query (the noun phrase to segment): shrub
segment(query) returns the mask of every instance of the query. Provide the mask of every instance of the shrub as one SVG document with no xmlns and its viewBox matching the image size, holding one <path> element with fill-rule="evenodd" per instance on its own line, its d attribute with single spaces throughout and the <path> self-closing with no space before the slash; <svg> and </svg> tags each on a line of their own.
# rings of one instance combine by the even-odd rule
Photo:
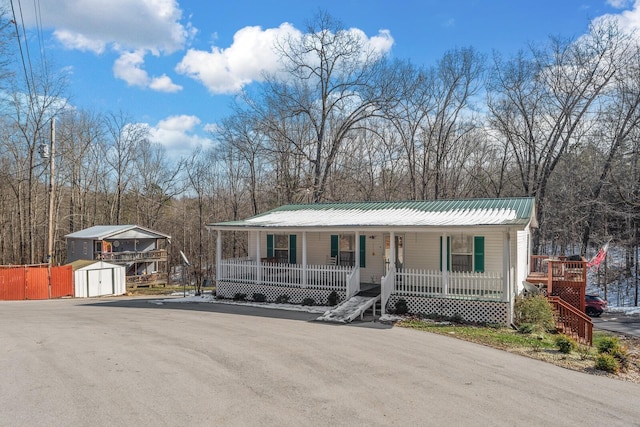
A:
<svg viewBox="0 0 640 427">
<path fill-rule="evenodd" d="M 519 296 L 516 298 L 514 310 L 514 320 L 517 326 L 526 324 L 530 324 L 534 331 L 538 332 L 556 332 L 552 306 L 543 295 L 530 295 L 525 297 Z"/>
<path fill-rule="evenodd" d="M 254 293 L 253 296 L 253 301 L 258 302 L 264 302 L 266 301 L 266 297 L 264 294 L 260 293 Z"/>
<path fill-rule="evenodd" d="M 616 337 L 603 337 L 596 345 L 598 352 L 601 356 L 611 356 L 616 362 L 616 372 L 621 369 L 626 370 L 629 364 L 629 357 L 628 350 L 621 345 L 619 339 Z M 612 370 L 607 372 L 613 372 Z"/>
<path fill-rule="evenodd" d="M 245 301 L 247 295 L 243 293 L 236 293 L 233 298 L 234 301 Z"/>
<path fill-rule="evenodd" d="M 603 337 L 597 344 L 598 353 L 603 354 L 612 354 L 616 352 L 616 351 L 620 349 L 620 343 L 618 337 Z"/>
<path fill-rule="evenodd" d="M 328 296 L 328 297 L 327 301 L 329 306 L 333 306 L 337 305 L 339 298 L 339 297 L 336 291 L 334 289 Z"/>
<path fill-rule="evenodd" d="M 279 304 L 286 304 L 288 303 L 290 299 L 288 295 L 282 294 L 276 298 L 275 302 Z"/>
<path fill-rule="evenodd" d="M 535 325 L 533 325 L 529 323 L 525 323 L 518 326 L 518 332 L 522 333 L 523 334 L 530 334 L 534 332 L 535 330 Z"/>
<path fill-rule="evenodd" d="M 601 353 L 596 357 L 595 364 L 595 368 L 599 370 L 605 371 L 611 373 L 617 373 L 619 369 L 619 364 L 616 358 L 610 354 L 606 353 Z"/>
<path fill-rule="evenodd" d="M 408 306 L 407 301 L 401 298 L 395 303 L 395 314 L 399 315 L 403 315 L 407 313 L 408 311 Z"/>
<path fill-rule="evenodd" d="M 560 335 L 555 338 L 555 343 L 561 353 L 565 354 L 569 354 L 573 351 L 577 349 L 577 342 L 572 338 L 565 335 Z"/>
<path fill-rule="evenodd" d="M 449 320 L 454 323 L 462 324 L 466 322 L 465 321 L 461 314 L 457 313 L 454 313 L 454 315 L 450 317 L 450 319 Z"/>
<path fill-rule="evenodd" d="M 311 306 L 315 305 L 315 300 L 312 298 L 306 297 L 308 298 L 303 299 L 301 305 L 306 306 Z"/>
</svg>

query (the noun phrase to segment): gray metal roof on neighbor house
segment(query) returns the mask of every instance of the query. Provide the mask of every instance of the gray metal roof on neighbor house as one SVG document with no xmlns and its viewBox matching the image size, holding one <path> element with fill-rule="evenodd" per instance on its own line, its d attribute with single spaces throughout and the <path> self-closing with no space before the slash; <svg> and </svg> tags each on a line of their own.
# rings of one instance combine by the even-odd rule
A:
<svg viewBox="0 0 640 427">
<path fill-rule="evenodd" d="M 97 225 L 69 234 L 64 237 L 68 238 L 101 240 L 110 239 L 128 239 L 163 238 L 170 239 L 171 236 L 136 225 Z"/>
<path fill-rule="evenodd" d="M 209 229 L 241 229 L 286 228 L 363 227 L 367 228 L 382 227 L 443 227 L 516 225 L 537 227 L 535 215 L 535 199 L 530 197 L 524 198 L 506 198 L 420 201 L 326 203 L 285 205 L 262 214 L 244 220 L 207 224 Z"/>
</svg>

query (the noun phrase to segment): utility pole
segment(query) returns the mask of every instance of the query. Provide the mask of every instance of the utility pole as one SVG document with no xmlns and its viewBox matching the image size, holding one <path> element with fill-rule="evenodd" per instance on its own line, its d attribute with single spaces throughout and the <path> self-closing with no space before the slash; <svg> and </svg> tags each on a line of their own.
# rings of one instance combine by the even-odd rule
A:
<svg viewBox="0 0 640 427">
<path fill-rule="evenodd" d="M 53 260 L 53 256 L 54 220 L 55 181 L 54 177 L 55 167 L 55 118 L 51 118 L 51 125 L 50 148 L 50 171 L 49 194 L 48 243 L 48 252 L 47 256 L 48 266 L 48 287 L 49 299 L 51 299 L 52 292 L 51 291 L 51 268 Z"/>
</svg>

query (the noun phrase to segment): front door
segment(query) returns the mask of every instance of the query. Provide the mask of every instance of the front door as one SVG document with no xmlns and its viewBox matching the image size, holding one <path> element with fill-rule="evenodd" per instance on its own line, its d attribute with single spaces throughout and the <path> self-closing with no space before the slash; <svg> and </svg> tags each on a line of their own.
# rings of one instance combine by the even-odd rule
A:
<svg viewBox="0 0 640 427">
<path fill-rule="evenodd" d="M 400 270 L 404 264 L 404 235 L 395 235 L 394 243 L 395 247 L 395 261 L 396 271 Z M 384 257 L 384 275 L 386 275 L 389 269 L 391 260 L 390 259 L 391 257 L 390 234 L 385 234 L 384 239 L 385 244 Z"/>
</svg>

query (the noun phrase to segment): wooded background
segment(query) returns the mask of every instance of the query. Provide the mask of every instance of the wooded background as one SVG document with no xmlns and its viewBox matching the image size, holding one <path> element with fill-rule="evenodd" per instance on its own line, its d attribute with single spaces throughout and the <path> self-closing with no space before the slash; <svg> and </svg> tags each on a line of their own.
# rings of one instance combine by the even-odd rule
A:
<svg viewBox="0 0 640 427">
<path fill-rule="evenodd" d="M 4 14 L 0 20 L 0 83 L 3 95 L 0 100 L 0 264 L 30 264 L 47 260 L 49 160 L 41 156 L 42 144 L 50 144 L 50 120 L 56 118 L 53 264 L 65 263 L 65 234 L 98 224 L 137 224 L 172 235 L 170 265 L 180 264 L 178 250 L 183 250 L 203 273 L 215 258 L 215 245 L 203 226 L 211 222 L 240 219 L 288 203 L 335 201 L 409 200 L 523 196 L 535 196 L 539 225 L 534 240 L 535 253 L 591 255 L 607 241 L 627 255 L 616 275 L 634 276 L 637 290 L 638 225 L 640 218 L 640 47 L 638 35 L 621 32 L 612 21 L 599 20 L 579 39 L 548 38 L 507 57 L 498 52 L 480 53 L 471 46 L 447 51 L 435 64 L 420 67 L 402 59 L 390 59 L 368 49 L 356 35 L 331 16 L 321 12 L 310 21 L 304 39 L 279 39 L 274 47 L 281 57 L 283 72 L 266 76 L 263 83 L 254 83 L 237 96 L 232 111 L 209 136 L 215 142 L 210 150 L 200 149 L 183 158 L 172 158 L 158 141 L 151 140 L 148 125 L 136 123 L 126 111 L 81 110 L 73 107 L 64 72 L 41 62 L 23 73 L 14 27 Z M 225 257 L 243 254 L 246 236 L 240 235 L 224 244 Z"/>
</svg>

